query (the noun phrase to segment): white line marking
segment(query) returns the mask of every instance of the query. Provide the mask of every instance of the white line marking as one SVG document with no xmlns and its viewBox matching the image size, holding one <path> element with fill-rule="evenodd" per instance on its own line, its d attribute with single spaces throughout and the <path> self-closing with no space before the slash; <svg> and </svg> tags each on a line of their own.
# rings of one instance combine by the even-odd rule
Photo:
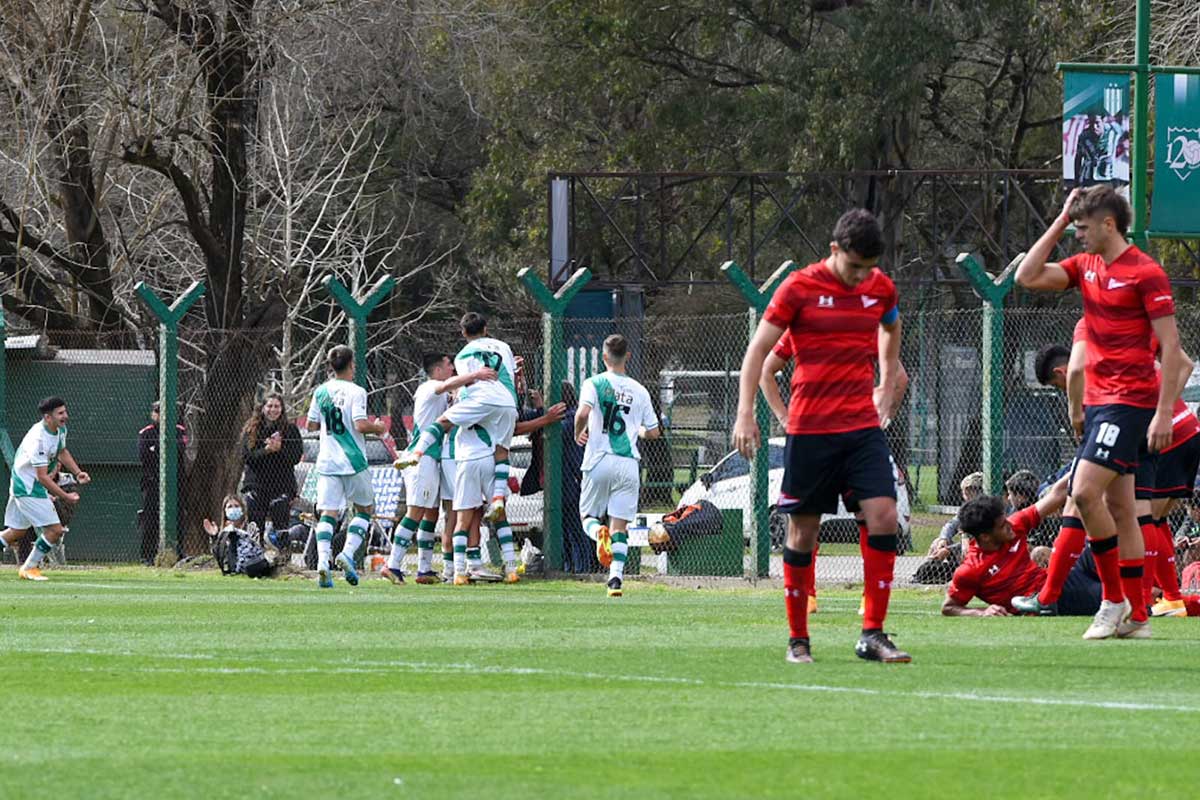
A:
<svg viewBox="0 0 1200 800">
<path fill-rule="evenodd" d="M 669 676 L 626 675 L 528 667 L 513 667 L 459 663 L 345 660 L 324 666 L 298 667 L 224 666 L 154 667 L 122 668 L 122 672 L 156 673 L 277 675 L 290 674 L 386 674 L 402 671 L 417 674 L 443 674 L 447 672 L 573 678 L 590 681 L 685 685 L 718 688 L 758 689 L 881 697 L 897 697 L 982 703 L 1087 708 L 1124 711 L 1161 711 L 1185 713 L 1200 713 L 1200 706 L 1190 706 L 1110 700 L 1091 700 L 1028 696 L 991 695 L 972 692 L 946 692 L 891 690 L 817 684 L 800 684 L 781 682 L 727 681 Z M 30 653 L 99 655 L 192 660 L 212 660 L 220 657 L 212 654 L 154 654 L 114 651 L 58 649 L 11 651 Z M 107 667 L 86 667 L 79 670 L 86 672 L 109 672 Z M 284 659 L 260 659 L 282 664 Z"/>
</svg>

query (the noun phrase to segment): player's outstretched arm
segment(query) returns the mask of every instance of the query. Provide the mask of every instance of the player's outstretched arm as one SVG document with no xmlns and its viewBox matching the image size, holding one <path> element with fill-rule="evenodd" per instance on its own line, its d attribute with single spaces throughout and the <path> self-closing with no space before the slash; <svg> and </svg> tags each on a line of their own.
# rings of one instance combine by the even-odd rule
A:
<svg viewBox="0 0 1200 800">
<path fill-rule="evenodd" d="M 1059 512 L 1065 504 L 1068 494 L 1069 474 L 1063 476 L 1054 484 L 1047 491 L 1035 504 L 1040 517 L 1044 519 Z"/>
<path fill-rule="evenodd" d="M 72 454 L 65 448 L 59 452 L 59 460 L 76 479 L 81 484 L 86 484 L 90 483 L 90 475 L 86 472 L 80 469 Z"/>
<path fill-rule="evenodd" d="M 763 365 L 768 355 L 784 333 L 784 329 L 762 319 L 744 355 L 739 378 L 739 397 L 737 415 L 733 433 L 734 446 L 745 458 L 751 458 L 759 443 L 760 434 L 754 412 L 756 395 L 761 378 Z"/>
<path fill-rule="evenodd" d="M 1069 210 L 1079 194 L 1080 189 L 1075 189 L 1069 195 L 1061 212 L 1029 251 L 1017 269 L 1015 281 L 1023 287 L 1034 290 L 1053 291 L 1062 291 L 1070 286 L 1070 278 L 1066 270 L 1058 263 L 1047 262 L 1071 221 Z"/>
<path fill-rule="evenodd" d="M 766 358 L 763 364 L 759 386 L 769 407 L 781 426 L 786 428 L 788 411 L 778 386 L 776 375 L 785 368 L 786 362 L 772 350 Z"/>
<path fill-rule="evenodd" d="M 515 425 L 514 435 L 526 435 L 558 422 L 564 418 L 566 408 L 565 403 L 558 403 L 546 409 L 545 413 L 531 420 L 520 421 Z"/>
<path fill-rule="evenodd" d="M 1000 616 L 1009 616 L 1007 609 L 1002 606 L 994 604 L 990 605 L 985 608 L 971 608 L 957 602 L 947 594 L 940 612 L 945 616 L 968 616 L 977 617 Z"/>
<path fill-rule="evenodd" d="M 435 393 L 440 394 L 473 384 L 480 381 L 493 381 L 497 379 L 497 372 L 487 366 L 472 373 L 456 376 L 441 382 L 435 386 Z"/>
</svg>

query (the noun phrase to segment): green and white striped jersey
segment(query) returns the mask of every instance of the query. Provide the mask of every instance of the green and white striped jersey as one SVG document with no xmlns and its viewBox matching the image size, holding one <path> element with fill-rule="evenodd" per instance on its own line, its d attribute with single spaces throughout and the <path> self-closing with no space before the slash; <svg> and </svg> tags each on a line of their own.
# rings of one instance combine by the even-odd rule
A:
<svg viewBox="0 0 1200 800">
<path fill-rule="evenodd" d="M 410 451 L 414 450 L 423 431 L 438 420 L 448 408 L 449 398 L 448 393 L 437 394 L 436 389 L 439 382 L 428 380 L 421 384 L 414 394 L 413 428 L 409 446 L 405 449 Z M 425 455 L 439 462 L 443 456 L 443 438 L 425 451 Z"/>
<path fill-rule="evenodd" d="M 307 417 L 310 422 L 320 422 L 320 447 L 315 467 L 317 473 L 323 475 L 353 475 L 367 468 L 365 436 L 355 428 L 354 422 L 366 418 L 366 390 L 351 382 L 333 378 L 315 389 Z"/>
<path fill-rule="evenodd" d="M 458 390 L 458 402 L 469 399 L 476 404 L 517 408 L 517 399 L 515 382 L 516 368 L 515 360 L 511 348 L 505 343 L 494 338 L 482 337 L 468 342 L 454 359 L 456 373 L 461 376 L 471 374 L 484 367 L 492 368 L 497 374 L 497 381 L 480 381 Z"/>
<path fill-rule="evenodd" d="M 65 447 L 67 428 L 61 425 L 56 432 L 51 432 L 43 422 L 38 422 L 29 429 L 16 451 L 10 485 L 12 495 L 18 497 L 48 498 L 47 489 L 37 480 L 37 467 L 46 467 L 48 473 L 52 473 L 56 467 L 59 454 Z"/>
<path fill-rule="evenodd" d="M 590 406 L 588 421 L 588 438 L 582 466 L 583 470 L 590 470 L 606 453 L 640 460 L 637 444 L 639 429 L 651 430 L 659 426 L 648 391 L 639 383 L 625 375 L 608 371 L 585 380 L 581 390 L 579 404 Z"/>
</svg>

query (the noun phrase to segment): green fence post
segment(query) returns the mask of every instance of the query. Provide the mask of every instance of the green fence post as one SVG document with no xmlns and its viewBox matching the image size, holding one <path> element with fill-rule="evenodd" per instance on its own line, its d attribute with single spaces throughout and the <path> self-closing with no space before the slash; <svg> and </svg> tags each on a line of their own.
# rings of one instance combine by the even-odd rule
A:
<svg viewBox="0 0 1200 800">
<path fill-rule="evenodd" d="M 160 405 L 159 430 L 159 557 L 171 551 L 178 555 L 178 503 L 177 466 L 179 457 L 175 433 L 177 424 L 178 322 L 205 291 L 203 282 L 193 282 L 177 300 L 169 306 L 144 282 L 138 282 L 134 288 L 139 297 L 159 321 L 160 352 L 159 357 L 159 401 Z"/>
<path fill-rule="evenodd" d="M 355 382 L 365 390 L 368 384 L 367 355 L 367 318 L 374 309 L 391 291 L 395 285 L 395 280 L 390 276 L 384 276 L 369 290 L 365 298 L 360 302 L 355 299 L 351 293 L 336 277 L 331 275 L 323 279 L 322 284 L 351 320 L 353 331 L 353 347 L 356 366 Z"/>
<path fill-rule="evenodd" d="M 586 268 L 579 268 L 556 293 L 552 293 L 529 267 L 518 272 L 518 279 L 543 308 L 543 337 L 544 381 L 543 392 L 547 408 L 562 400 L 561 384 L 566 377 L 566 352 L 564 340 L 564 316 L 568 303 L 591 280 L 591 272 Z M 547 434 L 543 438 L 545 469 L 543 534 L 543 549 L 547 567 L 554 570 L 562 569 L 563 552 L 562 535 L 562 436 Z"/>
<path fill-rule="evenodd" d="M 0 454 L 11 473 L 15 455 L 9 431 L 7 416 L 6 376 L 7 367 L 6 344 L 6 323 L 2 308 L 0 308 Z"/>
<path fill-rule="evenodd" d="M 956 262 L 983 302 L 982 343 L 982 471 L 984 475 L 985 491 L 991 494 L 998 494 L 1003 484 L 1003 423 L 1006 375 L 1004 349 L 1004 301 L 1013 289 L 1016 268 L 1024 258 L 1024 253 L 1019 254 L 997 278 L 993 279 L 972 255 L 964 253 L 957 257 Z"/>
<path fill-rule="evenodd" d="M 763 438 L 753 457 L 752 503 L 754 536 L 751 537 L 751 562 L 754 566 L 754 577 L 767 577 L 769 573 L 770 541 L 769 452 L 770 409 L 759 390 L 755 402 L 755 418 Z M 798 265 L 790 260 L 784 262 L 761 287 L 757 286 L 734 261 L 725 262 L 721 267 L 721 272 L 741 293 L 749 305 L 747 343 L 753 337 L 759 322 L 777 288 Z"/>
</svg>

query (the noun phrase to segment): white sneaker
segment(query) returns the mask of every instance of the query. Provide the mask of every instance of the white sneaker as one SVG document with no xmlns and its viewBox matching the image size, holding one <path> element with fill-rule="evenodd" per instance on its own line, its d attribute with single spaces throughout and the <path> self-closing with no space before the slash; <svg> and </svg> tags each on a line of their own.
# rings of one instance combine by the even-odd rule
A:
<svg viewBox="0 0 1200 800">
<path fill-rule="evenodd" d="M 468 572 L 469 578 L 472 581 L 478 582 L 497 583 L 503 581 L 503 576 L 499 574 L 492 572 L 484 567 L 480 567 L 470 568 Z"/>
<path fill-rule="evenodd" d="M 1151 631 L 1149 619 L 1140 622 L 1130 619 L 1126 619 L 1119 624 L 1116 629 L 1116 637 L 1124 639 L 1147 639 L 1151 638 Z"/>
<path fill-rule="evenodd" d="M 1100 607 L 1095 616 L 1092 623 L 1081 637 L 1086 640 L 1096 640 L 1109 638 L 1116 634 L 1118 627 L 1131 614 L 1131 606 L 1126 599 L 1118 604 L 1103 599 Z"/>
</svg>

